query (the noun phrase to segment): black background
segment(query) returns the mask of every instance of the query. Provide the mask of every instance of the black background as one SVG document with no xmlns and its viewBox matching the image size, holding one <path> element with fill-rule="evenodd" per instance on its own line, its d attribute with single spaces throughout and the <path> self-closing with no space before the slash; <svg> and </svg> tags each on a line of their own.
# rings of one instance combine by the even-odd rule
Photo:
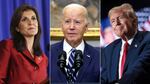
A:
<svg viewBox="0 0 150 84">
<path fill-rule="evenodd" d="M 140 9 L 141 8 L 146 7 L 150 7 L 150 0 L 101 0 L 101 18 L 103 19 L 107 17 L 108 13 L 108 12 L 112 7 L 122 5 L 120 4 L 126 3 L 130 3 L 134 9 L 135 11 Z"/>
</svg>

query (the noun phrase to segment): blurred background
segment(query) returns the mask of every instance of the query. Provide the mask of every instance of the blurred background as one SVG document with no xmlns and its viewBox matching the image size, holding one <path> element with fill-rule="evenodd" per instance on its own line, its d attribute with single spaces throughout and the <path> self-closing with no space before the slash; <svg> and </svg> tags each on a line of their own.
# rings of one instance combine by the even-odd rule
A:
<svg viewBox="0 0 150 84">
<path fill-rule="evenodd" d="M 88 27 L 90 28 L 87 34 L 85 34 L 85 38 L 88 43 L 96 47 L 99 47 L 100 43 L 100 38 L 99 40 L 100 32 L 99 24 L 100 22 L 100 0 L 51 0 L 50 3 L 50 16 L 51 14 L 50 19 L 51 27 L 50 25 L 51 37 L 52 37 L 51 40 L 51 44 L 53 44 L 63 39 L 62 33 L 60 29 L 61 25 L 62 15 L 62 11 L 65 6 L 71 3 L 77 3 L 82 5 L 86 7 L 88 11 L 89 19 L 89 25 Z"/>
<path fill-rule="evenodd" d="M 99 0 L 51 0 L 51 4 L 50 2 L 51 6 L 50 4 L 51 8 L 50 12 L 51 14 L 51 28 L 60 27 L 60 23 L 62 22 L 60 22 L 62 18 L 62 11 L 65 6 L 71 3 L 77 3 L 82 5 L 86 7 L 88 11 L 89 16 L 89 20 L 90 24 L 89 27 L 99 27 L 99 13 L 100 15 L 99 6 L 99 2 L 100 4 Z"/>
<path fill-rule="evenodd" d="M 134 9 L 138 18 L 138 30 L 141 31 L 150 31 L 150 0 L 102 0 L 101 3 L 102 3 L 101 6 L 101 30 L 100 45 L 101 47 L 105 47 L 106 46 L 110 43 L 116 39 L 118 39 L 117 35 L 116 37 L 113 31 L 112 30 L 109 20 L 107 14 L 108 16 L 108 12 L 112 7 L 122 5 L 120 4 L 126 3 L 130 3 Z"/>
</svg>

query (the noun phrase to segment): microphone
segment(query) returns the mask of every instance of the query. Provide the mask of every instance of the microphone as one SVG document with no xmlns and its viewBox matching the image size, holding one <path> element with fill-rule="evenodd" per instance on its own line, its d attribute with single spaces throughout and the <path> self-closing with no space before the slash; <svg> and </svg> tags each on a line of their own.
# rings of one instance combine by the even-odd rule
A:
<svg viewBox="0 0 150 84">
<path fill-rule="evenodd" d="M 68 79 L 69 84 L 71 83 L 72 75 L 70 74 L 65 70 L 67 66 L 66 65 L 66 52 L 65 51 L 61 51 L 63 52 L 59 55 L 58 59 L 57 64 L 62 72 L 63 72 L 66 77 L 67 81 Z"/>
<path fill-rule="evenodd" d="M 81 50 L 76 50 L 75 53 L 75 59 L 74 64 L 75 72 L 77 72 L 83 64 L 83 55 Z"/>
<path fill-rule="evenodd" d="M 63 52 L 59 55 L 57 64 L 61 70 L 65 70 L 66 64 L 66 52 L 65 51 L 61 51 Z"/>
</svg>

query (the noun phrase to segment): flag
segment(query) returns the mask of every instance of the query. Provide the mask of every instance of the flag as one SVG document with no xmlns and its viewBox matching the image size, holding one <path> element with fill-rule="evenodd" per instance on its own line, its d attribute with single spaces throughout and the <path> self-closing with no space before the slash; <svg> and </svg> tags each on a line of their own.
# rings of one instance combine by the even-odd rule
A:
<svg viewBox="0 0 150 84">
<path fill-rule="evenodd" d="M 143 8 L 136 12 L 137 18 L 138 16 L 138 30 L 143 31 L 150 31 L 150 7 L 146 7 L 144 8 Z"/>
</svg>

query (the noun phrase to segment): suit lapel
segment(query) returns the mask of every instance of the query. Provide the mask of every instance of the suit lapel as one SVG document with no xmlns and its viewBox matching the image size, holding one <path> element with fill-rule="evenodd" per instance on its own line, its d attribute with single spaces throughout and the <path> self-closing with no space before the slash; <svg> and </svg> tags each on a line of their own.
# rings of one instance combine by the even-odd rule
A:
<svg viewBox="0 0 150 84">
<path fill-rule="evenodd" d="M 110 73 L 111 72 L 110 76 L 112 80 L 113 79 L 115 79 L 113 78 L 118 79 L 118 71 L 119 59 L 120 55 L 121 45 L 122 44 L 121 40 L 116 44 L 114 46 L 114 50 L 112 56 L 112 58 L 110 58 L 111 62 L 110 67 L 111 67 L 110 71 L 111 69 Z"/>
<path fill-rule="evenodd" d="M 76 82 L 82 81 L 80 80 L 85 77 L 82 77 L 88 75 L 84 73 L 88 72 L 87 71 L 88 66 L 90 63 L 92 59 L 92 57 L 90 53 L 89 54 L 88 44 L 85 43 L 85 46 L 83 60 L 83 66 L 80 68 L 78 76 L 76 81 L 78 81 Z"/>
<path fill-rule="evenodd" d="M 138 32 L 133 40 L 133 41 L 130 46 L 128 52 L 125 64 L 124 72 L 127 70 L 128 66 L 129 63 L 134 61 L 137 56 L 137 53 L 136 52 L 143 38 L 143 36 L 141 32 Z"/>
<path fill-rule="evenodd" d="M 57 65 L 57 60 L 59 55 L 62 53 L 63 49 L 63 42 L 62 40 L 58 46 L 57 46 L 56 50 L 57 52 L 55 56 L 56 56 L 55 60 L 56 58 L 56 63 L 55 63 L 57 68 L 59 69 L 57 69 L 58 73 L 56 74 L 59 74 L 60 77 L 58 78 L 62 78 L 59 80 L 64 81 L 66 81 L 66 76 L 64 74 Z"/>
<path fill-rule="evenodd" d="M 36 64 L 36 63 L 32 57 L 29 51 L 27 49 L 22 52 L 19 52 L 32 64 L 38 66 L 38 64 Z"/>
</svg>

